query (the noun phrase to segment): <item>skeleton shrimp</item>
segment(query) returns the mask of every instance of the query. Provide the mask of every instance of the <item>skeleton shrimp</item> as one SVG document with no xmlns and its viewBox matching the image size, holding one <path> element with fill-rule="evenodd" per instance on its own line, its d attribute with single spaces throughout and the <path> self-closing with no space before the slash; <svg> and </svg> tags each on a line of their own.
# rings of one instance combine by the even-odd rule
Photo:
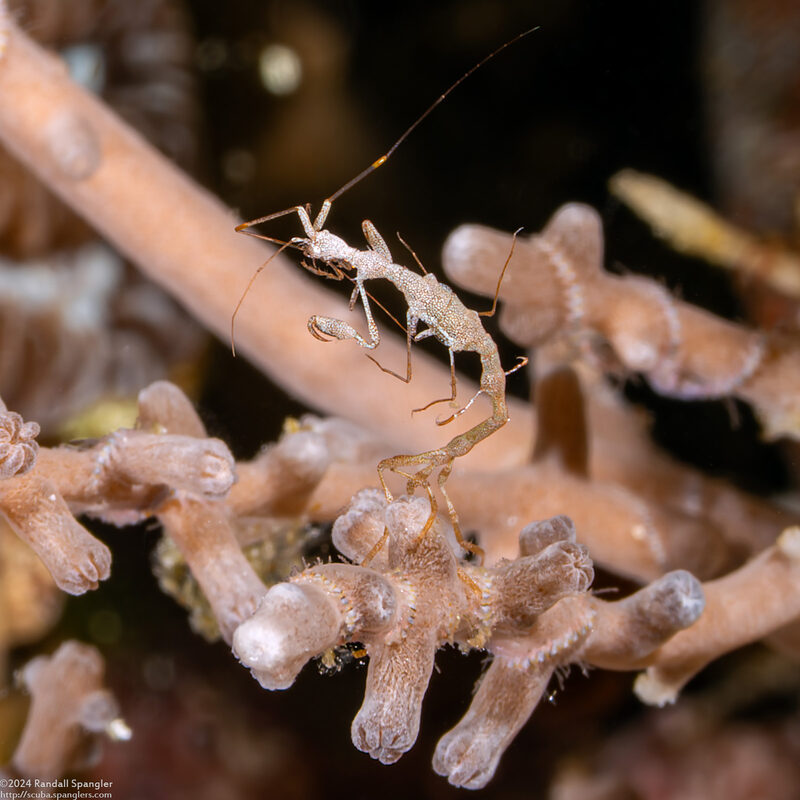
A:
<svg viewBox="0 0 800 800">
<path fill-rule="evenodd" d="M 364 308 L 368 332 L 366 338 L 344 320 L 315 315 L 308 320 L 309 333 L 321 341 L 354 340 L 363 348 L 374 351 L 380 343 L 380 332 L 374 319 L 364 284 L 367 280 L 384 279 L 392 283 L 404 296 L 407 306 L 406 322 L 407 360 L 405 377 L 383 367 L 371 356 L 367 355 L 381 370 L 407 383 L 412 379 L 411 344 L 433 336 L 448 348 L 452 394 L 413 411 L 423 411 L 438 403 L 456 401 L 455 352 L 475 352 L 482 362 L 479 390 L 465 405 L 437 424 L 448 424 L 469 409 L 480 395 L 488 396 L 492 406 L 491 415 L 468 430 L 455 436 L 444 446 L 417 454 L 398 455 L 383 459 L 377 466 L 380 483 L 388 501 L 393 500 L 384 476 L 387 469 L 407 479 L 407 493 L 411 495 L 416 487 L 424 487 L 430 499 L 431 513 L 419 537 L 426 536 L 439 510 L 428 480 L 435 469 L 440 468 L 437 481 L 459 544 L 480 557 L 484 554 L 481 548 L 463 539 L 456 512 L 444 485 L 451 473 L 455 459 L 466 454 L 477 444 L 504 426 L 509 419 L 505 395 L 506 376 L 525 365 L 528 359 L 521 356 L 516 366 L 507 372 L 503 370 L 496 345 L 479 318 L 495 314 L 500 284 L 513 255 L 514 242 L 499 277 L 492 309 L 480 313 L 466 308 L 451 288 L 429 273 L 421 275 L 395 262 L 385 241 L 368 219 L 361 224 L 369 249 L 359 250 L 323 227 L 334 201 L 368 174 L 383 165 L 416 126 L 466 78 L 505 48 L 536 29 L 531 29 L 520 34 L 491 53 L 466 73 L 432 104 L 394 144 L 389 151 L 324 201 L 312 224 L 309 207 L 297 206 L 238 225 L 235 230 L 298 249 L 310 262 L 302 261 L 303 266 L 314 274 L 336 279 L 350 278 L 355 285 L 349 302 L 351 311 L 359 298 Z M 251 232 L 248 228 L 291 213 L 298 214 L 305 235 L 283 242 Z M 366 558 L 367 563 L 384 543 L 385 535 Z M 317 261 L 327 265 L 331 273 L 317 266 Z M 417 333 L 420 321 L 428 327 Z M 415 472 L 408 471 L 417 464 L 422 466 Z"/>
</svg>

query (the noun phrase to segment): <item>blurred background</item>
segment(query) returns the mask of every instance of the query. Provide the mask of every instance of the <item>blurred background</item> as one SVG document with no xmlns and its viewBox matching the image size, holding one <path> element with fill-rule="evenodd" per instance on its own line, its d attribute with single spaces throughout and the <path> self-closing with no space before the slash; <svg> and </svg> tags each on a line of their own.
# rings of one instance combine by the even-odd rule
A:
<svg viewBox="0 0 800 800">
<path fill-rule="evenodd" d="M 20 0 L 10 3 L 31 35 L 63 52 L 72 72 L 246 219 L 308 202 L 317 205 L 381 154 L 443 90 L 494 48 L 534 25 L 540 28 L 472 75 L 409 138 L 388 163 L 335 203 L 328 226 L 357 247 L 362 219 L 371 219 L 399 257 L 398 231 L 432 272 L 438 270 L 440 246 L 451 229 L 465 221 L 536 232 L 560 204 L 574 199 L 595 205 L 605 218 L 608 268 L 656 275 L 684 298 L 733 319 L 796 326 L 796 309 L 699 261 L 676 255 L 608 193 L 607 180 L 625 166 L 653 173 L 705 200 L 744 228 L 787 246 L 797 245 L 800 144 L 800 6 L 776 0 L 715 0 L 644 4 L 630 0 L 470 0 L 390 4 L 304 0 L 137 0 Z M 362 697 L 366 665 L 355 662 L 329 677 L 310 664 L 289 692 L 264 693 L 221 643 L 208 644 L 187 627 L 185 612 L 159 590 L 150 566 L 159 531 L 151 525 L 121 530 L 93 527 L 115 552 L 112 578 L 93 594 L 68 600 L 58 623 L 59 601 L 54 600 L 11 638 L 10 670 L 69 636 L 96 644 L 109 659 L 109 677 L 135 735 L 131 743 L 109 746 L 91 775 L 114 781 L 114 798 L 289 798 L 454 797 L 458 793 L 429 768 L 435 742 L 464 714 L 484 659 L 442 650 L 427 696 L 419 741 L 396 766 L 382 767 L 351 747 L 348 728 Z M 168 375 L 191 392 L 212 435 L 222 437 L 242 459 L 278 436 L 286 416 L 306 410 L 204 332 L 81 225 L 4 154 L 0 153 L 0 312 L 4 329 L 21 331 L 0 358 L 0 391 L 9 408 L 42 422 L 50 443 L 75 437 L 130 411 L 130 399 L 148 381 Z M 654 718 L 630 694 L 631 675 L 574 672 L 539 709 L 508 751 L 483 797 L 548 797 L 553 776 L 569 764 L 615 763 L 625 750 L 650 771 L 653 794 L 597 794 L 601 797 L 669 797 L 669 777 L 729 762 L 769 764 L 756 775 L 765 797 L 792 797 L 792 762 L 800 747 L 797 676 L 778 659 L 755 647 L 711 666 L 677 709 Z M 763 442 L 747 407 L 664 400 L 633 379 L 623 389 L 652 413 L 654 436 L 679 458 L 755 492 L 774 493 L 790 487 L 795 454 Z M 11 688 L 0 695 L 0 756 L 9 755 L 24 717 L 26 699 Z M 32 275 L 54 287 L 49 305 L 30 301 Z M 21 353 L 34 353 L 42 368 L 21 374 Z M 270 234 L 296 235 L 296 219 L 287 216 Z M 696 797 L 732 797 L 730 785 L 716 785 Z M 527 377 L 514 375 L 509 391 L 527 397 Z M 509 364 L 518 351 L 506 341 L 503 359 Z M 324 531 L 313 554 L 327 554 Z M 466 304 L 481 309 L 488 301 L 472 297 Z"/>
</svg>

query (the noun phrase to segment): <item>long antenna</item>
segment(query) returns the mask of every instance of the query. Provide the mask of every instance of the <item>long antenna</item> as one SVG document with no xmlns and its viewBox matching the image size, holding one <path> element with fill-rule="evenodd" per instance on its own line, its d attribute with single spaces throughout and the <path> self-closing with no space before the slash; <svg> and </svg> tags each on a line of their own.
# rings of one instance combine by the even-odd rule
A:
<svg viewBox="0 0 800 800">
<path fill-rule="evenodd" d="M 507 41 L 485 57 L 466 72 L 430 105 L 396 141 L 385 154 L 381 156 L 354 178 L 349 181 L 329 197 L 328 201 L 332 203 L 369 174 L 384 164 L 404 141 L 459 85 L 505 49 L 537 30 L 540 26 L 536 26 L 521 33 Z"/>
</svg>

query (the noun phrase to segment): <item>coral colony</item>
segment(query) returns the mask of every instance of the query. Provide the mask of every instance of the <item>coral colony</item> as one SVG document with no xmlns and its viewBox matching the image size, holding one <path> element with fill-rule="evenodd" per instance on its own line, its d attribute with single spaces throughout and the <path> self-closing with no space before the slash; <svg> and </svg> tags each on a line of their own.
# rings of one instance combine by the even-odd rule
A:
<svg viewBox="0 0 800 800">
<path fill-rule="evenodd" d="M 75 516 L 121 525 L 152 517 L 160 522 L 172 549 L 160 551 L 160 580 L 192 608 L 193 625 L 223 638 L 264 689 L 289 689 L 307 660 L 356 643 L 369 657 L 364 701 L 351 726 L 353 745 L 384 763 L 395 762 L 414 745 L 436 652 L 445 645 L 484 651 L 490 660 L 465 716 L 436 746 L 432 767 L 456 786 L 479 788 L 489 783 L 506 748 L 534 711 L 553 675 L 571 666 L 639 671 L 634 691 L 645 704 L 670 704 L 690 678 L 718 656 L 767 636 L 786 651 L 796 647 L 800 600 L 800 531 L 789 514 L 670 459 L 650 442 L 640 418 L 602 377 L 618 369 L 642 374 L 656 391 L 674 397 L 738 397 L 752 404 L 768 436 L 800 438 L 800 350 L 796 339 L 730 323 L 673 297 L 660 284 L 640 277 L 615 277 L 603 269 L 603 237 L 598 214 L 575 203 L 558 211 L 541 233 L 519 238 L 477 226 L 460 227 L 444 245 L 445 271 L 452 282 L 492 297 L 503 262 L 508 266 L 499 289 L 501 329 L 538 361 L 534 408 L 505 398 L 505 378 L 493 340 L 447 286 L 395 263 L 380 235 L 365 222 L 370 250 L 358 251 L 304 217 L 305 237 L 293 240 L 319 271 L 356 272 L 353 304 L 360 297 L 367 315 L 369 339 L 345 322 L 347 307 L 295 273 L 281 254 L 241 308 L 238 337 L 241 348 L 287 389 L 327 410 L 346 409 L 360 422 L 310 416 L 288 424 L 282 437 L 250 462 L 236 462 L 225 443 L 209 436 L 187 397 L 172 383 L 157 381 L 139 392 L 137 426 L 75 445 L 38 446 L 38 425 L 3 407 L 0 413 L 0 511 L 21 541 L 37 554 L 60 591 L 79 596 L 112 576 L 111 553 Z M 181 299 L 209 327 L 224 334 L 240 287 L 232 285 L 266 255 L 260 242 L 233 235 L 230 214 L 67 78 L 9 19 L 0 2 L 0 136 L 10 150 L 112 242 Z M 488 395 L 494 412 L 439 446 L 435 426 L 410 425 L 407 397 L 395 398 L 378 370 L 357 383 L 330 379 L 354 365 L 357 347 L 317 345 L 286 311 L 288 305 L 307 310 L 312 333 L 375 348 L 379 339 L 362 281 L 385 277 L 400 287 L 408 306 L 407 343 L 384 335 L 381 354 L 404 357 L 413 341 L 432 334 L 452 352 L 478 351 L 484 368 L 479 388 L 460 380 L 461 396 Z M 54 779 L 79 766 L 83 741 L 103 733 L 122 740 L 131 735 L 111 694 L 103 686 L 103 659 L 95 648 L 67 641 L 50 657 L 37 657 L 21 673 L 33 703 L 8 774 Z M 338 559 L 266 576 L 254 567 L 253 546 L 281 547 L 279 538 L 309 522 L 330 523 Z M 456 380 L 447 370 L 421 357 L 410 386 L 423 407 Z M 592 593 L 594 563 L 641 586 L 623 599 L 605 600 Z M 184 563 L 199 592 L 178 587 L 172 567 Z M 0 617 L 1 654 L 18 642 L 13 627 Z M 53 119 L 75 140 L 69 150 L 52 141 Z M 457 524 L 478 534 L 478 547 L 462 540 Z M 164 225 L 176 208 L 192 223 Z M 20 574 L 43 582 L 30 560 Z"/>
</svg>

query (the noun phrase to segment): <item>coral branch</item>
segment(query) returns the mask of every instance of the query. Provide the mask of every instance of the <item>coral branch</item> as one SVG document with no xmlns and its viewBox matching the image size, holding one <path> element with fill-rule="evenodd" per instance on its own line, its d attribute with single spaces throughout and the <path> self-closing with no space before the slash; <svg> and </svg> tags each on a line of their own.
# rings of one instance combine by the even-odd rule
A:
<svg viewBox="0 0 800 800">
<path fill-rule="evenodd" d="M 222 503 L 200 499 L 181 493 L 177 494 L 157 509 L 157 515 L 169 537 L 176 543 L 209 602 L 224 639 L 230 643 L 234 629 L 254 612 L 266 589 L 242 553 Z"/>
<path fill-rule="evenodd" d="M 75 447 L 36 449 L 37 425 L 0 408 L 0 508 L 16 531 L 39 554 L 61 588 L 77 595 L 109 575 L 110 552 L 74 519 L 80 512 L 118 524 L 154 517 L 160 520 L 208 600 L 222 635 L 264 688 L 287 689 L 310 658 L 361 641 L 370 658 L 364 700 L 350 728 L 354 745 L 384 763 L 393 763 L 414 745 L 437 648 L 447 644 L 484 650 L 493 657 L 465 717 L 438 742 L 433 767 L 455 785 L 479 789 L 490 780 L 504 751 L 538 704 L 553 674 L 575 664 L 622 670 L 647 668 L 636 689 L 648 702 L 668 702 L 694 673 L 722 652 L 772 633 L 789 637 L 800 616 L 797 528 L 736 572 L 702 586 L 684 567 L 703 577 L 716 575 L 772 540 L 777 514 L 654 453 L 639 421 L 598 382 L 553 366 L 539 353 L 536 427 L 525 403 L 512 404 L 513 423 L 458 467 L 446 487 L 465 528 L 476 533 L 491 559 L 485 567 L 465 562 L 444 521 L 431 518 L 432 500 L 405 496 L 389 504 L 378 490 L 361 490 L 333 526 L 334 545 L 352 562 L 311 565 L 268 591 L 242 553 L 241 542 L 267 529 L 262 520 L 331 520 L 353 490 L 376 481 L 374 463 L 395 451 L 435 447 L 430 420 L 410 423 L 407 409 L 431 404 L 449 383 L 446 371 L 420 355 L 410 388 L 387 394 L 388 380 L 349 347 L 331 355 L 305 335 L 307 318 L 316 332 L 353 337 L 344 303 L 302 279 L 279 254 L 243 304 L 237 337 L 243 350 L 287 389 L 310 404 L 358 418 L 372 433 L 340 420 L 302 420 L 251 462 L 236 465 L 225 444 L 210 437 L 186 398 L 169 384 L 154 384 L 141 393 L 139 425 Z M 218 334 L 227 337 L 231 314 L 252 270 L 271 255 L 259 242 L 234 235 L 232 215 L 165 161 L 98 102 L 69 82 L 62 67 L 15 28 L 0 0 L 0 136 L 22 161 Z M 644 373 L 657 390 L 680 398 L 738 396 L 754 404 L 770 436 L 800 432 L 800 352 L 795 341 L 729 323 L 673 298 L 654 281 L 609 275 L 602 270 L 602 237 L 596 212 L 575 203 L 562 209 L 540 235 L 519 241 L 501 289 L 503 329 L 527 347 L 566 337 L 601 361 L 599 342 L 610 344 L 617 366 Z M 95 651 L 68 643 L 50 660 L 35 660 L 24 673 L 35 702 L 14 764 L 25 774 L 53 777 L 68 769 L 83 732 L 107 729 L 117 711 L 102 686 L 102 666 Z M 490 294 L 511 243 L 506 235 L 472 227 L 457 230 L 445 249 L 448 270 L 461 282 Z M 764 253 L 752 242 L 683 198 L 684 224 L 724 238 L 713 255 L 718 261 L 755 263 L 786 291 L 798 291 L 785 257 L 763 269 Z M 649 584 L 613 604 L 589 594 L 594 561 Z M 491 338 L 480 327 L 490 368 L 495 419 L 505 421 L 504 374 Z M 424 487 L 436 460 L 393 456 L 384 465 L 421 464 L 406 490 Z M 441 461 L 440 488 L 471 434 L 455 436 Z M 383 252 L 386 275 L 391 261 L 380 237 L 367 226 L 370 251 L 359 251 L 366 264 Z M 402 364 L 406 348 L 386 336 L 381 362 Z M 1 648 L 13 641 L 14 627 L 4 623 Z M 457 313 L 445 327 L 456 332 L 465 319 Z M 455 338 L 450 350 L 477 349 Z M 428 317 L 450 313 L 432 305 Z M 477 388 L 460 381 L 468 397 Z"/>
<path fill-rule="evenodd" d="M 345 419 L 335 418 L 322 419 L 311 415 L 306 415 L 298 421 L 293 421 L 277 444 L 268 447 L 252 461 L 237 464 L 237 481 L 231 489 L 228 504 L 239 515 L 297 516 L 315 510 L 319 519 L 328 522 L 355 491 L 366 484 L 377 482 L 377 476 L 373 466 L 365 470 L 364 481 L 349 490 L 336 491 L 330 506 L 311 497 L 333 464 L 373 464 L 390 452 L 390 444 Z"/>
<path fill-rule="evenodd" d="M 550 517 L 569 509 L 596 561 L 608 570 L 642 581 L 651 580 L 671 569 L 686 568 L 703 578 L 712 578 L 772 543 L 779 532 L 794 520 L 792 516 L 698 473 L 666 462 L 655 467 L 653 475 L 618 470 L 615 480 L 600 480 L 557 455 L 563 447 L 553 429 L 544 448 L 536 447 L 536 462 L 517 468 L 490 473 L 456 471 L 449 482 L 449 492 L 466 530 L 475 531 L 490 563 L 516 555 L 519 525 L 526 519 Z M 371 459 L 383 450 L 380 441 L 357 438 L 358 446 L 347 449 L 321 430 L 335 430 L 342 421 L 317 421 L 310 417 L 299 432 L 286 432 L 279 443 L 250 465 L 243 465 L 238 471 L 252 470 L 251 477 L 233 487 L 230 501 L 241 515 L 250 507 L 258 513 L 302 513 L 314 521 L 327 522 L 335 518 L 346 499 L 364 486 L 377 483 Z M 586 445 L 576 442 L 576 432 L 585 429 L 579 401 L 567 398 L 559 389 L 561 419 L 556 428 L 566 432 L 567 446 L 583 451 Z M 553 385 L 545 375 L 537 383 L 538 430 L 553 424 L 546 409 L 554 407 L 544 391 Z M 613 427 L 624 443 L 632 437 L 620 425 L 622 419 Z M 598 386 L 590 385 L 589 402 L 597 401 Z M 349 557 L 358 562 L 368 554 L 370 547 Z M 580 387 L 572 381 L 573 393 L 580 393 Z M 285 490 L 287 505 L 279 501 Z M 556 382 L 563 388 L 563 375 Z"/>
<path fill-rule="evenodd" d="M 129 739 L 131 732 L 120 718 L 117 704 L 112 694 L 104 687 L 104 663 L 101 655 L 95 648 L 72 641 L 61 645 L 51 657 L 40 656 L 27 664 L 22 672 L 22 680 L 32 696 L 31 707 L 23 734 L 12 760 L 13 767 L 23 776 L 51 781 L 80 766 L 88 742 L 103 733 L 114 739 Z"/>
<path fill-rule="evenodd" d="M 75 520 L 56 483 L 43 475 L 44 469 L 40 466 L 31 473 L 0 483 L 0 509 L 16 532 L 43 561 L 59 588 L 70 594 L 80 594 L 98 587 L 99 581 L 107 579 L 110 573 L 111 555 L 107 547 Z"/>
<path fill-rule="evenodd" d="M 341 551 L 354 560 L 371 559 L 368 566 L 325 564 L 309 567 L 289 581 L 271 588 L 257 613 L 234 632 L 234 652 L 265 688 L 287 688 L 309 657 L 346 642 L 361 641 L 370 656 L 364 702 L 350 729 L 355 746 L 386 764 L 394 762 L 413 745 L 418 732 L 421 706 L 433 666 L 434 651 L 445 643 L 488 649 L 495 657 L 465 718 L 440 741 L 433 766 L 457 785 L 479 788 L 489 781 L 503 752 L 536 706 L 553 671 L 574 661 L 599 664 L 616 669 L 631 669 L 678 631 L 692 624 L 703 611 L 703 594 L 699 582 L 686 572 L 670 573 L 626 600 L 609 604 L 587 594 L 594 572 L 585 546 L 576 543 L 573 522 L 561 516 L 526 526 L 520 535 L 520 556 L 486 568 L 459 562 L 439 520 L 423 535 L 430 509 L 427 500 L 403 497 L 388 505 L 380 492 L 366 489 L 355 496 L 350 507 L 334 524 L 334 540 Z"/>
<path fill-rule="evenodd" d="M 111 558 L 108 549 L 74 519 L 73 514 L 88 513 L 115 523 L 132 522 L 152 514 L 169 491 L 191 493 L 211 500 L 225 495 L 234 480 L 232 456 L 221 441 L 137 430 L 123 430 L 110 435 L 96 444 L 83 449 L 65 447 L 41 449 L 35 466 L 27 472 L 0 482 L 0 508 L 16 531 L 43 560 L 59 586 L 66 592 L 77 594 L 97 587 L 99 581 L 108 578 Z M 32 448 L 25 439 L 17 448 Z"/>
<path fill-rule="evenodd" d="M 741 568 L 720 579 L 704 584 L 706 611 L 695 625 L 675 637 L 655 654 L 652 665 L 636 680 L 635 691 L 644 702 L 660 705 L 673 702 L 686 682 L 712 660 L 732 650 L 759 639 L 800 617 L 800 528 L 792 527 L 783 532 L 775 545 Z"/>
<path fill-rule="evenodd" d="M 287 688 L 309 657 L 346 641 L 362 641 L 371 656 L 364 702 L 352 725 L 353 744 L 385 763 L 395 762 L 416 741 L 422 700 L 429 681 L 436 649 L 446 642 L 458 642 L 466 646 L 484 646 L 493 629 L 512 635 L 566 594 L 587 589 L 593 574 L 585 548 L 575 543 L 571 524 L 561 524 L 561 534 L 541 551 L 490 570 L 459 564 L 438 522 L 427 535 L 419 536 L 429 516 L 429 502 L 420 498 L 401 498 L 387 506 L 380 491 L 368 490 L 357 494 L 349 511 L 338 519 L 333 533 L 338 546 L 350 556 L 372 552 L 388 530 L 386 549 L 373 557 L 372 567 L 330 564 L 308 568 L 286 584 L 278 584 L 268 592 L 258 612 L 234 633 L 234 651 L 266 688 Z"/>
<path fill-rule="evenodd" d="M 450 483 L 450 494 L 459 511 L 465 529 L 479 531 L 490 562 L 499 557 L 508 557 L 515 551 L 518 526 L 522 520 L 556 514 L 568 508 L 585 542 L 598 562 L 617 573 L 639 580 L 651 580 L 669 569 L 684 567 L 708 576 L 717 574 L 728 564 L 729 550 L 714 524 L 647 502 L 621 486 L 577 477 L 545 465 L 532 464 L 513 471 L 489 473 L 462 473 Z"/>
<path fill-rule="evenodd" d="M 767 436 L 800 436 L 800 351 L 794 338 L 767 335 L 718 318 L 703 310 L 674 299 L 657 282 L 637 276 L 618 277 L 602 271 L 602 234 L 599 215 L 590 207 L 573 203 L 559 210 L 540 234 L 519 242 L 499 295 L 505 302 L 501 318 L 502 329 L 516 342 L 530 347 L 563 332 L 592 332 L 610 344 L 617 359 L 626 369 L 643 373 L 659 393 L 684 399 L 735 396 L 752 403 L 762 422 Z M 449 236 L 444 249 L 444 266 L 449 277 L 460 285 L 491 295 L 494 290 L 491 266 L 510 247 L 511 237 L 479 226 L 462 226 Z"/>
<path fill-rule="evenodd" d="M 706 605 L 704 590 L 693 575 L 682 569 L 667 574 L 627 598 L 614 603 L 603 603 L 595 598 L 596 613 L 593 632 L 587 642 L 582 655 L 593 665 L 608 669 L 630 669 L 677 632 L 687 628 L 699 618 Z"/>
<path fill-rule="evenodd" d="M 642 417 L 616 400 L 607 386 L 594 382 L 585 387 L 590 427 L 605 427 L 603 440 L 592 439 L 588 476 L 565 470 L 543 450 L 544 461 L 490 473 L 467 470 L 454 471 L 447 488 L 466 530 L 475 532 L 490 561 L 516 554 L 518 526 L 526 519 L 544 518 L 569 510 L 598 563 L 615 572 L 648 581 L 670 568 L 687 568 L 709 578 L 769 546 L 780 531 L 795 520 L 792 514 L 671 460 L 646 439 Z M 364 486 L 377 484 L 372 460 L 353 453 L 354 462 L 325 457 L 329 465 L 316 485 L 308 485 L 304 511 L 312 521 L 327 522 L 334 518 L 348 498 Z M 276 457 L 287 448 L 294 433 L 288 433 L 274 451 Z M 303 470 L 313 473 L 313 466 L 286 466 L 285 473 Z M 277 480 L 272 496 L 279 497 L 283 483 Z M 284 473 L 279 459 L 275 468 L 276 475 Z M 239 484 L 233 486 L 231 498 L 238 496 Z M 374 441 L 376 452 L 381 452 L 380 442 Z M 302 449 L 291 447 L 299 458 Z M 574 429 L 581 426 L 570 416 Z M 310 456 L 315 451 L 310 446 L 305 452 Z M 262 483 L 261 493 L 271 484 Z"/>
<path fill-rule="evenodd" d="M 141 479 L 149 483 L 161 482 L 170 488 L 169 494 L 153 504 L 149 511 L 157 516 L 164 526 L 165 531 L 177 545 L 209 603 L 224 639 L 230 642 L 234 628 L 253 613 L 266 589 L 242 553 L 232 526 L 232 515 L 224 501 L 234 481 L 234 463 L 229 451 L 221 441 L 207 438 L 205 428 L 185 395 L 169 382 L 158 382 L 143 390 L 139 397 L 140 413 L 139 426 L 157 429 L 159 433 L 149 434 L 139 430 L 128 433 L 144 438 L 138 459 L 128 459 L 127 478 L 138 466 Z"/>
<path fill-rule="evenodd" d="M 117 431 L 83 448 L 62 447 L 41 449 L 36 465 L 27 472 L 0 482 L 0 508 L 16 531 L 40 557 L 60 588 L 77 595 L 95 587 L 109 575 L 111 558 L 108 548 L 76 521 L 73 514 L 84 513 L 119 525 L 157 516 L 182 553 L 210 604 L 224 638 L 229 641 L 235 627 L 253 613 L 265 589 L 242 552 L 231 523 L 236 514 L 223 503 L 234 481 L 234 461 L 227 447 L 219 440 L 207 438 L 205 428 L 186 397 L 174 385 L 160 381 L 143 390 L 139 399 L 141 415 L 137 429 Z M 27 462 L 18 452 L 33 453 L 35 444 L 23 436 L 36 431 L 5 411 L 4 419 L 15 426 L 7 438 L 10 442 L 7 461 L 22 468 Z"/>
<path fill-rule="evenodd" d="M 534 711 L 546 689 L 554 671 L 554 665 L 535 663 L 523 669 L 498 659 L 492 663 L 480 681 L 469 709 L 458 725 L 443 736 L 438 742 L 433 759 L 433 769 L 455 786 L 472 789 L 483 788 L 493 777 L 502 755 Z"/>
<path fill-rule="evenodd" d="M 755 237 L 726 221 L 703 203 L 656 177 L 627 169 L 615 174 L 609 182 L 610 190 L 629 206 L 653 228 L 655 233 L 680 252 L 705 259 L 717 265 L 756 277 L 792 297 L 800 298 L 800 255 L 759 242 Z"/>
<path fill-rule="evenodd" d="M 473 789 L 482 788 L 490 780 L 505 749 L 536 707 L 554 671 L 573 662 L 615 669 L 634 669 L 639 656 L 650 652 L 679 631 L 695 622 L 703 610 L 703 593 L 700 585 L 688 572 L 671 573 L 623 601 L 608 603 L 583 593 L 570 595 L 542 614 L 524 635 L 513 639 L 493 638 L 488 647 L 495 659 L 481 682 L 465 717 L 439 741 L 434 758 L 434 769 L 455 785 Z M 655 612 L 655 620 L 646 618 L 647 609 Z"/>
</svg>

